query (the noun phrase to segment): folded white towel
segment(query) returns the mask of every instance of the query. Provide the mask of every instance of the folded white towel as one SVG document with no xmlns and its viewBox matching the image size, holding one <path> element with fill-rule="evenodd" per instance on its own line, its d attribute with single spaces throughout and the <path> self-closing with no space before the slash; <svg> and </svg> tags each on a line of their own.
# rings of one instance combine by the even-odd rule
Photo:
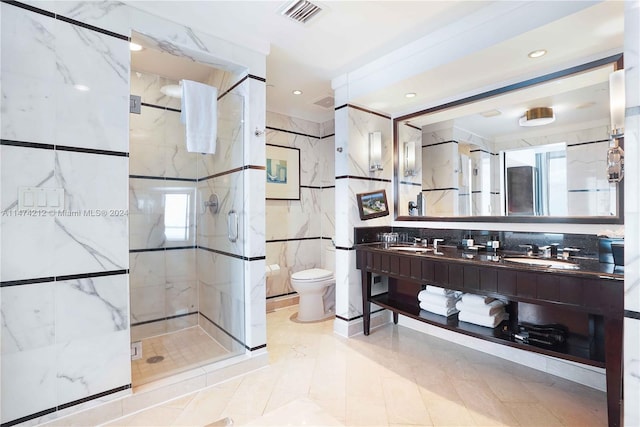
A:
<svg viewBox="0 0 640 427">
<path fill-rule="evenodd" d="M 427 311 L 443 316 L 447 317 L 458 313 L 458 311 L 455 307 L 447 307 L 435 306 L 424 302 L 420 302 L 419 306 L 423 310 Z"/>
<path fill-rule="evenodd" d="M 455 307 L 456 303 L 459 299 L 454 296 L 446 296 L 428 293 L 428 292 L 423 293 L 419 294 L 418 298 L 420 302 L 424 302 L 431 305 L 442 307 Z"/>
<path fill-rule="evenodd" d="M 425 290 L 430 293 L 434 293 L 435 294 L 448 296 L 456 293 L 456 291 L 435 286 L 431 285 L 426 285 L 426 289 Z"/>
<path fill-rule="evenodd" d="M 458 320 L 464 322 L 472 323 L 478 325 L 487 327 L 494 328 L 500 324 L 503 320 L 508 319 L 508 313 L 502 311 L 492 316 L 485 316 L 472 313 L 466 312 L 461 311 L 458 316 Z"/>
<path fill-rule="evenodd" d="M 461 300 L 456 303 L 456 308 L 461 311 L 480 315 L 484 315 L 488 316 L 493 315 L 501 311 L 503 311 L 506 304 L 504 301 L 498 300 L 494 300 L 487 304 L 481 304 L 467 303 L 463 301 L 465 300 Z"/>
<path fill-rule="evenodd" d="M 209 153 L 214 154 L 216 150 L 217 128 L 217 97 L 218 91 L 215 87 L 189 80 L 182 80 L 182 87 L 181 112 L 181 122 L 185 124 L 186 130 L 186 146 L 188 152 Z"/>
<path fill-rule="evenodd" d="M 486 304 L 491 302 L 496 298 L 474 294 L 466 293 L 462 295 L 462 301 L 466 304 L 479 304 L 481 305 Z"/>
</svg>

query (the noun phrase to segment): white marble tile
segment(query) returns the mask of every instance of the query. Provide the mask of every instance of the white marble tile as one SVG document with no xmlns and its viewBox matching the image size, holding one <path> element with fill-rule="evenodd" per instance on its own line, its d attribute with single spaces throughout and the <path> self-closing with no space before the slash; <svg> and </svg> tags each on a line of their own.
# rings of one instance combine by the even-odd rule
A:
<svg viewBox="0 0 640 427">
<path fill-rule="evenodd" d="M 244 264 L 243 260 L 204 250 L 198 250 L 199 291 L 199 310 L 210 319 L 236 337 L 241 340 L 244 335 Z"/>
<path fill-rule="evenodd" d="M 141 96 L 141 101 L 144 103 L 177 109 L 181 109 L 181 99 L 168 96 L 159 91 L 163 86 L 170 85 L 177 85 L 178 81 L 150 73 L 145 71 L 141 71 L 135 68 L 135 59 L 130 67 L 132 67 L 130 79 L 131 87 L 131 94 Z M 142 106 L 143 112 L 147 109 L 151 110 L 151 107 Z M 134 117 L 140 115 L 131 115 L 132 121 Z"/>
<path fill-rule="evenodd" d="M 140 249 L 151 249 L 164 247 L 165 239 L 164 218 L 163 214 L 143 214 L 131 213 L 129 216 L 129 247 L 131 250 Z"/>
<path fill-rule="evenodd" d="M 637 333 L 640 328 L 640 320 L 636 319 L 626 318 L 624 322 L 624 328 L 625 332 L 624 337 L 624 399 L 625 403 L 624 408 L 624 424 L 629 426 L 636 425 L 640 425 L 640 407 L 632 403 L 640 400 L 640 341 Z"/>
<path fill-rule="evenodd" d="M 244 163 L 250 165 L 265 166 L 266 162 L 265 148 L 267 119 L 266 118 L 266 82 L 251 78 L 249 80 L 238 87 L 238 93 L 244 96 L 244 109 L 245 123 L 249 123 L 249 127 L 245 132 L 248 136 L 248 144 L 253 148 L 250 150 L 245 150 L 244 156 L 245 160 Z M 255 129 L 265 132 L 256 134 Z"/>
<path fill-rule="evenodd" d="M 458 214 L 459 210 L 459 195 L 457 190 L 444 190 L 442 191 L 429 191 L 423 192 L 426 206 L 426 216 L 454 216 Z"/>
<path fill-rule="evenodd" d="M 64 188 L 65 198 L 64 209 L 75 210 L 93 210 L 102 209 L 106 211 L 128 209 L 128 199 L 126 190 L 128 186 L 128 162 L 126 157 L 98 155 L 63 151 L 55 151 L 56 169 L 56 179 L 59 186 Z M 108 211 L 107 217 L 118 217 L 114 214 L 110 216 Z"/>
<path fill-rule="evenodd" d="M 243 254 L 244 236 L 245 229 L 242 225 L 246 217 L 246 213 L 243 204 L 243 172 L 228 174 L 198 183 L 198 191 L 199 209 L 203 200 L 208 200 L 211 194 L 217 194 L 219 201 L 219 212 L 214 215 L 209 210 L 198 210 L 197 219 L 199 227 L 198 232 L 198 245 L 239 255 Z M 234 225 L 233 233 L 238 235 L 236 241 L 232 242 L 229 238 L 229 222 L 235 214 L 238 225 L 236 234 Z"/>
<path fill-rule="evenodd" d="M 349 129 L 348 144 L 349 148 L 348 153 L 348 175 L 369 177 L 392 180 L 393 175 L 393 151 L 392 120 L 383 117 L 351 108 L 349 108 Z M 382 133 L 382 163 L 383 171 L 369 172 L 369 133 L 379 131 Z"/>
<path fill-rule="evenodd" d="M 127 188 L 128 163 L 126 157 L 110 156 L 102 156 L 90 154 L 56 151 L 56 180 L 59 186 L 64 188 L 65 196 L 64 213 L 57 214 L 55 218 L 55 274 L 60 275 L 123 269 L 128 268 L 128 252 L 129 244 L 127 211 L 128 207 L 127 193 L 122 190 Z"/>
<path fill-rule="evenodd" d="M 165 255 L 164 251 L 152 251 L 148 252 L 137 252 L 129 254 L 130 278 L 130 287 L 135 288 L 147 286 L 157 286 L 165 283 L 166 277 Z"/>
<path fill-rule="evenodd" d="M 166 297 L 166 307 L 165 311 L 167 316 L 178 315 L 196 311 L 198 310 L 197 280 L 187 281 L 170 280 L 165 287 Z"/>
<path fill-rule="evenodd" d="M 266 179 L 264 170 L 249 169 L 244 171 L 244 189 L 243 193 L 245 210 L 248 215 L 243 226 L 246 228 L 245 251 L 245 255 L 252 258 L 265 256 L 266 226 L 266 216 L 265 187 Z"/>
<path fill-rule="evenodd" d="M 266 203 L 266 218 L 267 240 L 274 240 L 292 238 L 317 237 L 321 236 L 321 222 L 319 214 L 322 210 L 320 201 L 321 191 L 317 189 L 301 188 L 301 198 L 299 201 L 269 200 Z"/>
<path fill-rule="evenodd" d="M 157 177 L 163 177 L 167 176 L 167 172 L 166 167 L 168 163 L 164 160 L 167 156 L 167 150 L 162 144 L 148 144 L 132 143 L 130 154 L 130 174 L 133 175 Z"/>
<path fill-rule="evenodd" d="M 128 126 L 129 114 L 126 107 L 129 97 L 129 51 L 128 42 L 77 26 L 56 20 L 55 34 L 56 70 L 55 76 L 56 122 L 56 143 L 61 145 L 128 152 Z M 89 90 L 78 90 L 74 85 L 85 85 Z"/>
<path fill-rule="evenodd" d="M 2 392 L 1 399 L 1 418 L 2 424 L 43 410 L 53 408 L 57 405 L 56 372 L 56 349 L 54 345 L 8 354 L 3 354 L 0 363 L 2 372 L 1 381 Z"/>
<path fill-rule="evenodd" d="M 245 273 L 245 294 L 244 298 L 245 304 L 244 321 L 245 329 L 244 342 L 248 348 L 255 348 L 263 345 L 267 343 L 267 337 L 266 332 L 267 328 L 266 311 L 265 274 L 265 260 L 244 261 Z"/>
<path fill-rule="evenodd" d="M 55 282 L 55 319 L 56 341 L 61 342 L 106 335 L 118 331 L 128 331 L 129 327 L 128 311 L 129 297 L 127 275 L 122 275 L 98 277 Z M 84 319 L 80 323 L 78 319 Z"/>
<path fill-rule="evenodd" d="M 104 335 L 82 339 L 78 339 L 58 344 L 56 359 L 58 363 L 56 384 L 57 392 L 57 403 L 60 405 L 118 387 L 131 384 L 129 330 L 125 329 Z"/>
<path fill-rule="evenodd" d="M 196 260 L 196 248 L 189 249 L 167 250 L 165 253 L 166 277 L 168 282 L 192 281 L 197 279 Z"/>
<path fill-rule="evenodd" d="M 54 286 L 53 282 L 35 284 L 0 288 L 0 304 L 2 316 L 1 352 L 3 356 L 9 354 L 22 352 L 53 345 L 55 341 L 55 313 Z"/>
<path fill-rule="evenodd" d="M 75 20 L 123 35 L 128 36 L 131 25 L 129 7 L 122 3 L 100 2 L 72 1 L 59 0 L 54 2 L 48 1 L 28 1 L 35 6 Z"/>
<path fill-rule="evenodd" d="M 165 317 L 166 297 L 165 283 L 157 285 L 132 288 L 130 291 L 130 315 L 132 324 L 145 321 L 159 319 Z"/>
<path fill-rule="evenodd" d="M 0 146 L 2 178 L 0 190 L 3 215 L 1 219 L 2 233 L 1 239 L 2 251 L 0 274 L 3 281 L 26 279 L 50 276 L 54 260 L 54 217 L 47 213 L 43 216 L 18 216 L 18 191 L 20 187 L 39 187 L 48 188 L 57 187 L 54 174 L 55 166 L 55 159 L 53 150 L 32 149 L 20 147 Z"/>
<path fill-rule="evenodd" d="M 429 167 L 425 167 L 422 176 L 422 189 L 442 189 L 459 188 L 458 172 L 459 168 L 459 162 L 458 143 L 452 142 L 443 144 L 430 146 L 424 146 L 422 150 L 422 161 L 423 165 L 429 165 Z"/>
<path fill-rule="evenodd" d="M 328 237 L 333 238 L 335 235 L 335 188 L 323 188 L 321 191 L 321 233 L 322 237 Z"/>
<path fill-rule="evenodd" d="M 302 119 L 293 117 L 278 113 L 267 111 L 266 118 L 267 122 L 267 126 L 278 129 L 293 132 L 300 133 L 317 137 L 321 137 L 320 129 L 320 125 L 317 123 Z"/>
</svg>

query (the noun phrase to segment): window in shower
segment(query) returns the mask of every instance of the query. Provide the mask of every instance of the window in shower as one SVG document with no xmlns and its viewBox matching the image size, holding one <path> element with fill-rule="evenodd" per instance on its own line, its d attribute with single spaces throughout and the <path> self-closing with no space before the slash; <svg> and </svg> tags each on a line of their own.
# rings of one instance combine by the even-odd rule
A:
<svg viewBox="0 0 640 427">
<path fill-rule="evenodd" d="M 189 238 L 190 214 L 189 210 L 190 202 L 190 194 L 182 193 L 176 193 L 174 194 L 165 194 L 165 207 L 164 218 L 165 236 L 168 241 L 187 241 Z"/>
</svg>

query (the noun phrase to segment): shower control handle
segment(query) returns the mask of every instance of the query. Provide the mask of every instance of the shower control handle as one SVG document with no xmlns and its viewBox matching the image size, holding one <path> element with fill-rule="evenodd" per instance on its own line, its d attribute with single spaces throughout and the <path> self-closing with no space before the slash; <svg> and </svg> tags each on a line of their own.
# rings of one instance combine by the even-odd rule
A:
<svg viewBox="0 0 640 427">
<path fill-rule="evenodd" d="M 228 224 L 228 238 L 230 242 L 236 242 L 238 238 L 238 215 L 235 210 L 231 210 L 228 214 L 227 220 Z"/>
</svg>

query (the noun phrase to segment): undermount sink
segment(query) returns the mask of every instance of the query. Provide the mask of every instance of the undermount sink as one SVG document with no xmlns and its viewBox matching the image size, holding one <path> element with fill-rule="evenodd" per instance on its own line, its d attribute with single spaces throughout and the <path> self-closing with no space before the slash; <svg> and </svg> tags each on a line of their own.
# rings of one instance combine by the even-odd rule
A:
<svg viewBox="0 0 640 427">
<path fill-rule="evenodd" d="M 431 248 L 421 247 L 401 246 L 392 246 L 387 249 L 400 251 L 417 252 L 423 252 L 421 253 L 434 250 Z"/>
<path fill-rule="evenodd" d="M 503 261 L 524 264 L 534 266 L 546 267 L 550 268 L 561 269 L 579 269 L 578 265 L 573 263 L 559 260 L 548 259 L 534 258 L 508 257 L 503 259 Z"/>
</svg>

